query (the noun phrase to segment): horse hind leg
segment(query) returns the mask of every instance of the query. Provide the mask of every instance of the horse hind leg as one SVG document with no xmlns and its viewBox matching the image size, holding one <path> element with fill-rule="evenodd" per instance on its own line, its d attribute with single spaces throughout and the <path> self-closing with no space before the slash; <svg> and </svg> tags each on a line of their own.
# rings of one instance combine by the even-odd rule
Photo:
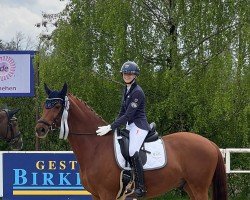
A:
<svg viewBox="0 0 250 200">
<path fill-rule="evenodd" d="M 184 190 L 188 195 L 191 200 L 195 200 L 195 198 L 191 189 L 187 183 L 186 183 L 183 189 L 184 189 Z"/>
<path fill-rule="evenodd" d="M 92 195 L 92 199 L 95 200 L 100 200 L 100 198 L 96 196 Z"/>
<path fill-rule="evenodd" d="M 208 188 L 199 188 L 192 186 L 190 186 L 189 188 L 190 192 L 189 190 L 188 194 L 192 193 L 191 194 L 191 200 L 208 200 Z"/>
</svg>

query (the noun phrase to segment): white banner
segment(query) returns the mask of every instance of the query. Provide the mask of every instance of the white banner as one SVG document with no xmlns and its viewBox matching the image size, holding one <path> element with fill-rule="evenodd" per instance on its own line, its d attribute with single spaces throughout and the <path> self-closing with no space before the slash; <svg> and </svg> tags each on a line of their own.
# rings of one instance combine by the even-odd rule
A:
<svg viewBox="0 0 250 200">
<path fill-rule="evenodd" d="M 34 56 L 34 52 L 32 51 L 1 51 L 0 54 L 0 96 L 33 96 L 34 94 L 34 71 L 32 63 L 32 59 Z"/>
</svg>

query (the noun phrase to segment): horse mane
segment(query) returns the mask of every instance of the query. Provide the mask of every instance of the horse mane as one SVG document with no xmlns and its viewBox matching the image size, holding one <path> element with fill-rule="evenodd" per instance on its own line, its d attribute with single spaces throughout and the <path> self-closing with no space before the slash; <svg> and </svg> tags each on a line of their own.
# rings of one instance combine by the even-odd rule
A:
<svg viewBox="0 0 250 200">
<path fill-rule="evenodd" d="M 80 105 L 84 105 L 84 108 L 86 108 L 90 111 L 96 116 L 102 120 L 103 122 L 107 123 L 94 109 L 90 106 L 88 105 L 86 101 L 84 101 L 76 96 L 70 93 L 68 93 L 68 96 L 70 96 L 77 100 L 77 101 L 82 104 Z"/>
</svg>

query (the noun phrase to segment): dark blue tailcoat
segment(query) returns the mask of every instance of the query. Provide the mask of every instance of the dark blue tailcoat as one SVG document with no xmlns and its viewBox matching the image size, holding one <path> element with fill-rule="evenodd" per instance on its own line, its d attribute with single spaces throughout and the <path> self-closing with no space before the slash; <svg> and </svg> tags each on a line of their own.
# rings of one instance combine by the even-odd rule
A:
<svg viewBox="0 0 250 200">
<path fill-rule="evenodd" d="M 127 87 L 125 87 L 123 95 L 123 98 L 121 108 L 119 114 L 117 118 L 111 125 L 112 130 L 114 130 L 122 125 L 124 125 L 134 123 L 136 124 L 136 126 L 144 130 L 150 130 L 149 125 L 147 121 L 145 110 L 145 95 L 141 87 L 135 82 L 134 82 L 128 92 L 127 91 Z"/>
</svg>

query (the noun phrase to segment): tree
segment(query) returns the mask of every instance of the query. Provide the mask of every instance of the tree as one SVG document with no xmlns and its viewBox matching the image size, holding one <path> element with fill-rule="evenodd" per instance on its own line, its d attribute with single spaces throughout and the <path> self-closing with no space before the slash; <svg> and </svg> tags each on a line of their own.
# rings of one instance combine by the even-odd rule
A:
<svg viewBox="0 0 250 200">
<path fill-rule="evenodd" d="M 204 136 L 217 143 L 221 148 L 234 147 L 249 147 L 249 101 L 250 97 L 249 90 L 249 73 L 250 41 L 248 16 L 249 4 L 245 1 L 193 1 L 189 0 L 181 1 L 142 0 L 128 1 L 97 1 L 87 1 L 71 0 L 62 13 L 57 18 L 57 28 L 53 32 L 50 40 L 44 40 L 44 44 L 39 56 L 40 62 L 40 74 L 41 82 L 46 82 L 54 88 L 60 89 L 66 79 L 70 92 L 84 100 L 108 121 L 112 122 L 120 106 L 121 75 L 119 71 L 122 63 L 128 60 L 134 60 L 141 68 L 141 74 L 138 80 L 144 89 L 147 97 L 147 111 L 149 121 L 156 121 L 158 132 L 163 135 L 178 131 L 193 131 Z M 39 95 L 37 106 L 41 104 L 45 96 L 41 83 L 38 89 Z M 56 138 L 42 144 L 42 148 L 50 149 L 55 142 Z M 236 158 L 237 163 L 244 167 L 244 158 Z M 237 191 L 246 191 L 246 186 L 237 186 Z M 55 149 L 64 148 L 65 143 L 60 143 Z M 239 181 L 246 182 L 246 176 Z"/>
<path fill-rule="evenodd" d="M 0 50 L 9 50 L 13 51 L 18 50 L 30 50 L 35 49 L 34 44 L 31 38 L 32 37 L 25 37 L 25 36 L 22 32 L 18 32 L 11 40 L 10 42 L 5 42 L 2 40 L 0 40 Z"/>
</svg>

